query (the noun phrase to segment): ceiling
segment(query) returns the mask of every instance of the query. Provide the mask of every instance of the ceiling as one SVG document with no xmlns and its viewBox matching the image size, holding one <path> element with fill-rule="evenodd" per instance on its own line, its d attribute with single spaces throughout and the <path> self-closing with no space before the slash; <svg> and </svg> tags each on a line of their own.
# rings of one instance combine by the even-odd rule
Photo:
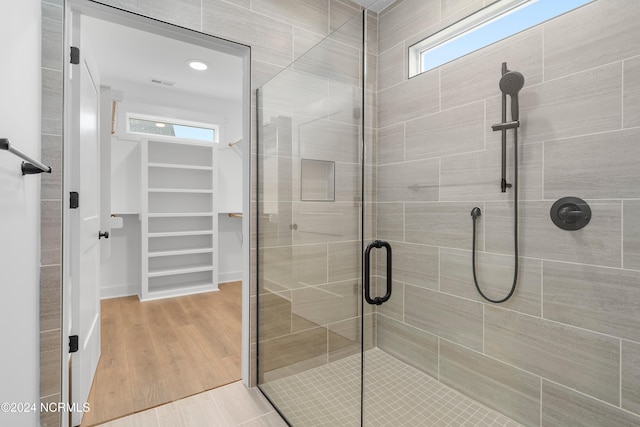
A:
<svg viewBox="0 0 640 427">
<path fill-rule="evenodd" d="M 353 0 L 354 2 L 359 4 L 371 10 L 371 11 L 379 13 L 397 0 Z"/>
<path fill-rule="evenodd" d="M 83 15 L 83 30 L 100 74 L 101 84 L 110 85 L 112 81 L 124 81 L 154 87 L 161 86 L 166 89 L 170 87 L 165 84 L 151 82 L 151 79 L 175 83 L 171 90 L 204 96 L 240 101 L 242 96 L 242 59 L 236 56 L 113 23 Z M 204 71 L 191 70 L 187 62 L 192 59 L 198 59 L 208 64 L 209 68 Z"/>
</svg>

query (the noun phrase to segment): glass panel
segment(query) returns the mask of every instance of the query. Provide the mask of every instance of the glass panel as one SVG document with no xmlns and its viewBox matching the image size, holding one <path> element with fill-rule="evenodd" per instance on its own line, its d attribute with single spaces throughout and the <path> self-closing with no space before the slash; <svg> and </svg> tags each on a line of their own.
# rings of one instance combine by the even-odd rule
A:
<svg viewBox="0 0 640 427">
<path fill-rule="evenodd" d="M 361 275 L 362 161 L 362 17 L 359 13 L 258 90 L 258 382 L 260 387 L 291 424 L 297 426 L 340 425 L 360 425 L 361 346 Z M 312 201 L 300 196 L 310 192 Z"/>
</svg>

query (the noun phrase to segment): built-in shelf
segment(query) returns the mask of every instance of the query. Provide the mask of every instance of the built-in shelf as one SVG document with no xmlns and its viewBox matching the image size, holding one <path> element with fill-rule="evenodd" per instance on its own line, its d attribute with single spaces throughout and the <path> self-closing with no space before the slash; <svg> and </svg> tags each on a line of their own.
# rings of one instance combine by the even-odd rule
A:
<svg viewBox="0 0 640 427">
<path fill-rule="evenodd" d="M 217 290 L 217 227 L 218 223 L 217 200 L 217 149 L 211 145 L 185 140 L 176 142 L 148 139 L 142 139 L 141 144 L 141 218 L 142 280 L 140 300 L 148 300 Z"/>
<path fill-rule="evenodd" d="M 203 248 L 201 249 L 190 249 L 184 250 L 166 251 L 162 251 L 154 252 L 150 251 L 148 255 L 150 257 L 164 257 L 180 255 L 202 254 L 203 253 L 213 253 L 213 248 Z"/>
<path fill-rule="evenodd" d="M 159 163 L 148 163 L 148 168 L 158 168 L 177 169 L 198 170 L 213 171 L 214 169 L 213 167 L 205 166 L 201 166 L 183 165 L 179 164 Z"/>
<path fill-rule="evenodd" d="M 147 192 L 154 193 L 175 193 L 198 194 L 213 194 L 213 190 L 209 189 L 203 189 L 205 190 L 197 189 L 183 189 L 163 188 L 149 188 Z"/>
<path fill-rule="evenodd" d="M 148 272 L 148 277 L 155 277 L 176 275 L 208 271 L 213 271 L 213 266 L 201 266 L 199 267 L 193 267 L 177 269 L 171 269 L 151 271 Z"/>
<path fill-rule="evenodd" d="M 166 217 L 164 218 L 173 217 L 209 217 L 214 214 L 211 212 L 167 212 L 165 213 L 149 213 L 146 215 L 150 218 L 159 218 Z"/>
<path fill-rule="evenodd" d="M 147 233 L 149 238 L 170 237 L 190 236 L 207 235 L 213 235 L 215 231 L 211 230 L 196 230 L 192 231 L 188 231 L 166 232 L 155 232 L 151 233 L 151 232 Z"/>
</svg>

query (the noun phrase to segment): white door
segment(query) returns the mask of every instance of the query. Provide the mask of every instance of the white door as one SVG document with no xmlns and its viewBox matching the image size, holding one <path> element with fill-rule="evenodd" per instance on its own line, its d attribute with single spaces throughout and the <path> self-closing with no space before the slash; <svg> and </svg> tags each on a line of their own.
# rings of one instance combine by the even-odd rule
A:
<svg viewBox="0 0 640 427">
<path fill-rule="evenodd" d="M 81 16 L 73 13 L 73 27 L 72 44 L 80 49 L 80 63 L 72 66 L 71 76 L 72 94 L 72 190 L 79 192 L 79 208 L 71 210 L 71 302 L 72 306 L 71 333 L 79 336 L 79 350 L 71 355 L 71 399 L 80 409 L 87 400 L 100 354 L 100 244 L 99 235 L 100 231 L 99 140 L 99 77 L 90 58 L 90 50 L 81 39 L 80 23 Z M 79 425 L 83 414 L 80 410 L 72 413 L 72 425 Z"/>
</svg>

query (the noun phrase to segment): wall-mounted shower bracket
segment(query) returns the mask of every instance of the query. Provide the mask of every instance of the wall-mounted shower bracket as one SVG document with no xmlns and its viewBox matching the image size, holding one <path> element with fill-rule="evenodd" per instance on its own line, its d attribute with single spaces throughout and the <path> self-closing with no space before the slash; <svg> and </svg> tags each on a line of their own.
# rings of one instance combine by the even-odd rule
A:
<svg viewBox="0 0 640 427">
<path fill-rule="evenodd" d="M 518 120 L 504 123 L 496 124 L 491 126 L 493 131 L 501 131 L 505 130 L 518 128 L 520 126 L 520 122 Z"/>
</svg>

